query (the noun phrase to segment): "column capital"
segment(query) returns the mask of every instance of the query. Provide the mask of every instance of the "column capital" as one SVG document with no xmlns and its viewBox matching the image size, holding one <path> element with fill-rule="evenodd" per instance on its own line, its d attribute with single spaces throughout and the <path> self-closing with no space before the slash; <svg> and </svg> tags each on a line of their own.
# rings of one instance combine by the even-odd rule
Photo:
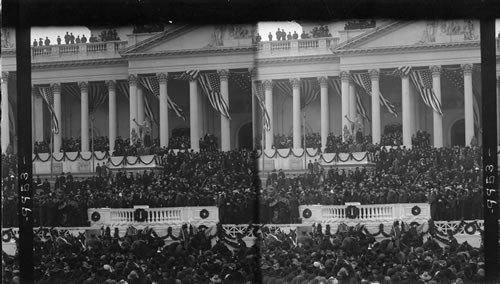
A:
<svg viewBox="0 0 500 284">
<path fill-rule="evenodd" d="M 53 92 L 57 92 L 60 93 L 61 91 L 61 87 L 60 83 L 54 83 L 50 84 L 50 86 L 51 87 Z"/>
<path fill-rule="evenodd" d="M 84 81 L 80 81 L 82 82 L 78 82 L 78 85 L 81 91 L 88 91 L 88 82 Z"/>
<path fill-rule="evenodd" d="M 428 68 L 431 70 L 432 74 L 433 77 L 437 77 L 440 76 L 442 70 L 441 66 L 435 65 L 431 66 Z"/>
<path fill-rule="evenodd" d="M 325 76 L 321 76 L 323 77 L 318 77 L 317 79 L 319 83 L 321 88 L 327 87 L 328 85 L 328 78 Z"/>
<path fill-rule="evenodd" d="M 158 73 L 157 75 L 158 81 L 159 79 L 159 83 L 166 83 L 168 79 L 168 73 L 166 73 L 160 72 L 162 73 Z"/>
<path fill-rule="evenodd" d="M 115 91 L 116 89 L 116 81 L 114 80 L 106 80 L 105 83 L 107 85 L 108 89 L 108 91 Z"/>
<path fill-rule="evenodd" d="M 272 80 L 266 80 L 261 83 L 263 84 L 266 91 L 268 90 L 272 90 L 273 84 Z"/>
<path fill-rule="evenodd" d="M 292 87 L 293 89 L 300 88 L 300 78 L 292 78 L 291 77 L 290 82 L 292 85 Z"/>
<path fill-rule="evenodd" d="M 350 72 L 348 71 L 341 71 L 340 74 L 339 74 L 342 81 L 349 81 L 350 79 Z"/>
<path fill-rule="evenodd" d="M 226 80 L 224 81 L 228 80 L 229 73 L 226 69 L 222 69 L 217 71 L 219 75 L 221 81 L 222 80 Z"/>
<path fill-rule="evenodd" d="M 461 66 L 461 67 L 464 73 L 464 75 L 471 75 L 472 73 L 473 68 L 472 64 L 464 64 L 462 65 Z"/>
<path fill-rule="evenodd" d="M 370 71 L 369 69 L 369 74 L 371 79 L 374 80 L 375 80 L 379 79 L 380 75 L 380 71 L 377 69 L 371 69 Z"/>
<path fill-rule="evenodd" d="M 128 76 L 128 79 L 129 85 L 133 86 L 137 85 L 137 76 L 133 74 L 132 74 Z"/>
</svg>

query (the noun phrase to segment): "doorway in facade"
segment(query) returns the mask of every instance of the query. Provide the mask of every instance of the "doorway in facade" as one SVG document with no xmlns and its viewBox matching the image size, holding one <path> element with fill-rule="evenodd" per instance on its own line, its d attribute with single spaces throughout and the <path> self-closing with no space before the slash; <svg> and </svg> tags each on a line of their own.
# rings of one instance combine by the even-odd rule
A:
<svg viewBox="0 0 500 284">
<path fill-rule="evenodd" d="M 239 150 L 243 149 L 252 150 L 252 123 L 250 122 L 241 127 L 238 134 Z"/>
<path fill-rule="evenodd" d="M 453 125 L 451 129 L 451 145 L 454 146 L 465 146 L 465 123 L 464 118 L 460 120 L 456 121 Z"/>
</svg>

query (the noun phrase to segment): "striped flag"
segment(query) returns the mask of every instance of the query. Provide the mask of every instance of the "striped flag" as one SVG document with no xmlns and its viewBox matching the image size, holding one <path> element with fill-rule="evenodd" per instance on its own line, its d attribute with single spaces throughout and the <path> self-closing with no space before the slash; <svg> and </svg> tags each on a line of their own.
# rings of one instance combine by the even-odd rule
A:
<svg viewBox="0 0 500 284">
<path fill-rule="evenodd" d="M 454 85 L 457 90 L 463 97 L 464 91 L 464 85 L 463 72 L 461 68 L 443 68 L 443 74 L 446 79 Z M 480 127 L 480 109 L 478 99 L 480 92 L 473 89 L 473 97 L 474 119 L 474 123 L 476 127 Z"/>
<path fill-rule="evenodd" d="M 334 89 L 338 96 L 341 96 L 341 82 L 340 78 L 336 77 L 328 80 L 329 87 L 333 89 Z"/>
<path fill-rule="evenodd" d="M 107 88 L 105 84 L 101 82 L 92 82 L 88 84 L 89 104 L 89 112 L 91 113 L 95 111 L 95 110 L 106 102 L 108 93 Z"/>
<path fill-rule="evenodd" d="M 271 127 L 270 128 L 271 123 L 270 118 L 265 105 L 264 92 L 264 88 L 261 82 L 260 84 L 255 83 L 254 86 L 255 91 L 254 95 L 256 96 L 257 100 L 258 101 L 263 114 L 263 121 L 264 127 L 266 131 L 270 131 Z"/>
<path fill-rule="evenodd" d="M 413 70 L 410 73 L 410 77 L 419 92 L 422 99 L 426 105 L 436 111 L 439 115 L 443 115 L 441 108 L 441 102 L 437 98 L 433 90 L 432 85 L 432 74 L 430 69 L 426 69 L 424 70 Z"/>
<path fill-rule="evenodd" d="M 315 79 L 311 79 L 305 78 L 307 79 L 301 79 L 300 88 L 300 92 L 301 110 L 307 106 L 311 103 L 316 100 L 316 99 L 320 93 L 320 89 L 319 82 Z M 276 81 L 276 86 L 279 92 L 283 95 L 289 96 L 293 95 L 293 89 L 291 83 L 288 81 L 283 80 L 279 81 Z"/>
<path fill-rule="evenodd" d="M 174 76 L 174 79 L 183 80 L 194 80 L 198 79 L 199 74 L 200 74 L 199 70 L 189 70 L 184 72 L 180 75 L 176 76 Z"/>
<path fill-rule="evenodd" d="M 206 73 L 204 74 L 199 74 L 198 79 L 201 86 L 208 98 L 213 108 L 215 109 L 227 118 L 230 119 L 229 109 L 227 104 L 222 96 L 220 88 L 220 79 L 218 73 Z"/>
<path fill-rule="evenodd" d="M 159 99 L 159 82 L 157 77 L 155 76 L 149 76 L 145 77 L 139 77 L 139 81 L 149 92 L 155 96 L 155 98 Z M 169 96 L 167 94 L 167 102 L 169 109 L 173 110 L 176 115 L 184 120 L 186 119 L 185 117 L 183 108 L 171 100 Z"/>
<path fill-rule="evenodd" d="M 56 134 L 60 133 L 59 132 L 59 123 L 53 106 L 54 100 L 53 96 L 52 89 L 51 87 L 39 87 L 38 89 L 40 94 L 46 103 L 50 114 L 52 119 L 52 131 Z"/>
<path fill-rule="evenodd" d="M 145 113 L 146 117 L 153 123 L 156 125 L 158 125 L 157 119 L 156 119 L 152 109 L 150 105 L 150 100 L 149 96 L 145 95 L 144 97 L 144 101 Z"/>
<path fill-rule="evenodd" d="M 370 96 L 372 95 L 372 91 L 371 80 L 369 75 L 367 71 L 362 73 L 352 73 L 351 76 L 353 80 L 366 94 Z M 379 92 L 380 104 L 385 107 L 388 111 L 396 117 L 398 116 L 395 106 Z"/>
<path fill-rule="evenodd" d="M 358 92 L 356 92 L 357 111 L 362 117 L 366 119 L 370 122 L 371 121 L 365 108 L 360 96 Z"/>
<path fill-rule="evenodd" d="M 409 76 L 411 72 L 411 66 L 401 66 L 397 68 L 396 68 L 392 74 L 393 75 L 405 76 Z"/>
</svg>

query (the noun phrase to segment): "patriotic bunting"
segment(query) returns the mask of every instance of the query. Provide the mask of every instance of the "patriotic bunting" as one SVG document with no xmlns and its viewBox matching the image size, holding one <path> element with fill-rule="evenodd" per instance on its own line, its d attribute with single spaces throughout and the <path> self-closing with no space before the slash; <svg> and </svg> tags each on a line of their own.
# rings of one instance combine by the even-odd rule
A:
<svg viewBox="0 0 500 284">
<path fill-rule="evenodd" d="M 50 114 L 52 119 L 52 131 L 56 134 L 60 133 L 59 132 L 59 124 L 58 119 L 55 112 L 53 104 L 54 104 L 54 99 L 51 87 L 39 87 L 38 89 L 40 94 L 44 100 L 47 105 Z"/>
<path fill-rule="evenodd" d="M 372 94 L 371 80 L 369 75 L 367 71 L 362 73 L 352 73 L 351 76 L 353 80 L 367 95 L 371 96 Z M 380 104 L 384 106 L 388 111 L 396 117 L 398 116 L 395 106 L 379 92 L 379 94 Z"/>
<path fill-rule="evenodd" d="M 427 106 L 430 107 L 440 115 L 443 115 L 441 108 L 441 102 L 437 98 L 433 90 L 432 83 L 432 77 L 431 70 L 426 69 L 424 70 L 413 70 L 410 76 L 414 84 L 419 92 L 422 99 Z"/>
<path fill-rule="evenodd" d="M 307 106 L 311 103 L 316 100 L 320 92 L 319 82 L 315 79 L 301 79 L 300 89 L 300 93 L 301 109 L 305 108 Z M 291 96 L 293 93 L 293 89 L 290 82 L 284 80 L 282 81 L 276 81 L 276 86 L 279 92 L 283 95 Z"/>
<path fill-rule="evenodd" d="M 211 105 L 215 109 L 227 118 L 230 119 L 229 109 L 227 104 L 222 96 L 220 88 L 220 79 L 218 73 L 206 73 L 204 74 L 200 74 L 196 77 L 198 77 L 198 81 L 209 100 Z"/>
<path fill-rule="evenodd" d="M 454 85 L 457 90 L 463 97 L 464 93 L 464 84 L 463 73 L 462 69 L 458 68 L 444 68 L 442 73 L 446 79 Z M 480 127 L 481 115 L 479 104 L 480 91 L 473 89 L 473 101 L 474 123 L 476 127 Z M 477 70 L 474 71 L 477 72 Z"/>
<path fill-rule="evenodd" d="M 142 85 L 146 89 L 152 94 L 153 94 L 156 99 L 159 99 L 159 82 L 157 77 L 155 76 L 149 76 L 145 77 L 139 77 L 139 81 Z M 173 110 L 176 115 L 184 120 L 186 119 L 184 113 L 184 111 L 181 106 L 180 106 L 171 100 L 169 96 L 167 94 L 167 102 L 169 109 Z"/>
<path fill-rule="evenodd" d="M 254 95 L 256 96 L 257 100 L 258 101 L 263 114 L 263 121 L 264 129 L 269 132 L 271 128 L 270 124 L 271 125 L 270 117 L 268 113 L 265 105 L 264 92 L 264 88 L 261 82 L 260 84 L 255 83 L 254 86 L 254 91 L 255 89 Z"/>
</svg>

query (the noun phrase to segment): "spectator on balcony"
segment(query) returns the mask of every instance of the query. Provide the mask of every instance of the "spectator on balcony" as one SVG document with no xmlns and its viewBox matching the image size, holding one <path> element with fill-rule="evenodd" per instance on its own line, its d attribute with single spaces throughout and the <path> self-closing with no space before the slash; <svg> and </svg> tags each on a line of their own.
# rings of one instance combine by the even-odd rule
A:
<svg viewBox="0 0 500 284">
<path fill-rule="evenodd" d="M 81 43 L 87 43 L 87 37 L 86 39 L 85 35 L 82 35 L 81 39 Z"/>
<path fill-rule="evenodd" d="M 70 42 L 71 44 L 75 44 L 75 37 L 72 32 L 71 34 L 70 32 Z"/>
<path fill-rule="evenodd" d="M 75 42 L 76 40 L 76 44 L 82 43 L 81 42 L 81 40 L 79 35 L 77 35 Z"/>
<path fill-rule="evenodd" d="M 38 46 L 38 43 L 36 39 L 35 39 L 33 43 L 33 46 L 36 47 Z"/>
<path fill-rule="evenodd" d="M 61 39 L 59 35 L 58 34 L 57 40 L 57 44 L 60 45 L 61 43 Z"/>
<path fill-rule="evenodd" d="M 292 40 L 293 37 L 290 31 L 287 36 L 287 40 Z"/>
<path fill-rule="evenodd" d="M 269 31 L 268 37 L 269 41 L 272 41 L 273 37 L 272 33 L 270 32 Z"/>
<path fill-rule="evenodd" d="M 307 35 L 305 31 L 302 31 L 301 35 L 301 39 L 306 39 L 307 37 Z"/>
<path fill-rule="evenodd" d="M 64 35 L 65 43 L 65 44 L 69 44 L 70 42 L 71 37 L 70 36 L 68 32 L 67 31 L 65 37 Z"/>
<path fill-rule="evenodd" d="M 50 40 L 47 36 L 44 42 L 45 46 L 50 46 Z"/>
<path fill-rule="evenodd" d="M 297 40 L 299 36 L 297 32 L 295 30 L 294 32 L 293 37 L 294 41 L 296 38 Z"/>
<path fill-rule="evenodd" d="M 281 38 L 282 36 L 281 40 L 286 40 L 286 36 L 288 35 L 286 33 L 283 28 L 281 31 Z"/>
<path fill-rule="evenodd" d="M 276 40 L 279 41 L 281 40 L 281 32 L 279 28 L 278 28 L 276 32 Z"/>
<path fill-rule="evenodd" d="M 39 46 L 43 46 L 44 45 L 43 40 L 41 37 L 39 40 L 39 44 L 38 42 Z"/>
<path fill-rule="evenodd" d="M 256 38 L 256 43 L 257 43 L 261 42 L 262 38 L 259 33 L 257 33 Z"/>
</svg>

